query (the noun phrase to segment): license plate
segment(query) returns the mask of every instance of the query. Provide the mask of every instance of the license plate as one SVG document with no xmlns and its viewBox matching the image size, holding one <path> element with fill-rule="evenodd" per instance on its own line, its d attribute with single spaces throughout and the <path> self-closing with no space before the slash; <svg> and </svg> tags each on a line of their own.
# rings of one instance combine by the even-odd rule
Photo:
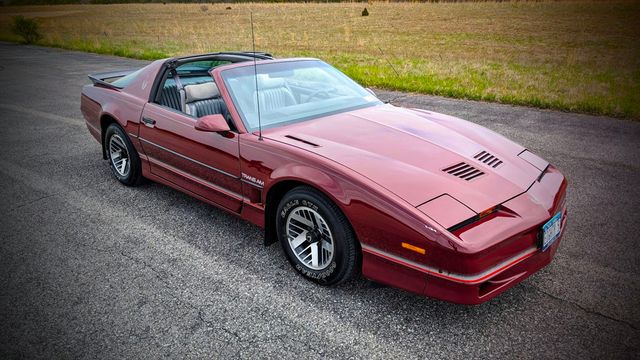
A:
<svg viewBox="0 0 640 360">
<path fill-rule="evenodd" d="M 562 216 L 562 212 L 558 212 L 555 216 L 551 218 L 548 222 L 543 225 L 542 230 L 542 251 L 546 250 L 550 246 L 552 245 L 555 240 L 559 237 L 561 232 Z"/>
</svg>

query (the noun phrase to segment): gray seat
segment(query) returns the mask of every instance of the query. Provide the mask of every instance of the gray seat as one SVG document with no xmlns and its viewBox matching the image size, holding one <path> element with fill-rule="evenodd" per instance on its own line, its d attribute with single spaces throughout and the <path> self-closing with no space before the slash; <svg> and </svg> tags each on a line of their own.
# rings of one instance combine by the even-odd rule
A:
<svg viewBox="0 0 640 360">
<path fill-rule="evenodd" d="M 158 104 L 169 107 L 180 111 L 184 111 L 181 100 L 181 96 L 177 86 L 174 79 L 170 78 L 166 80 L 166 81 L 163 87 L 160 91 L 158 99 Z M 182 77 L 181 80 L 182 85 L 185 86 L 204 83 L 211 82 L 210 76 L 200 76 L 196 77 Z"/>
<path fill-rule="evenodd" d="M 266 111 L 272 111 L 284 107 L 297 104 L 295 99 L 290 90 L 286 85 L 285 80 L 280 78 L 269 78 L 268 76 L 260 74 L 262 75 L 258 75 L 258 82 L 260 107 Z M 255 100 L 255 91 L 253 97 Z"/>
<path fill-rule="evenodd" d="M 181 110 L 180 97 L 179 92 L 175 83 L 170 85 L 166 85 L 162 88 L 159 99 L 160 104 L 177 110 Z"/>
<path fill-rule="evenodd" d="M 185 107 L 184 112 L 197 118 L 208 115 L 216 114 L 220 114 L 227 118 L 227 109 L 223 100 L 215 83 L 211 82 L 193 85 L 188 85 L 184 87 L 185 93 Z"/>
</svg>

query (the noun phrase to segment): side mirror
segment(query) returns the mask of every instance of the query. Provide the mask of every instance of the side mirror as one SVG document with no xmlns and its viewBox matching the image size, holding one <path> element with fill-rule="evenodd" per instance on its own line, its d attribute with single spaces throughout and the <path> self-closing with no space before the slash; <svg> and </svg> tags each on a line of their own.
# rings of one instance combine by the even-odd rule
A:
<svg viewBox="0 0 640 360">
<path fill-rule="evenodd" d="M 222 114 L 213 114 L 204 116 L 198 119 L 195 125 L 195 129 L 200 131 L 209 132 L 223 132 L 230 131 L 230 127 Z"/>
<path fill-rule="evenodd" d="M 372 94 L 372 95 L 377 97 L 377 96 L 374 91 L 370 88 L 366 87 L 368 88 L 365 88 L 368 92 Z"/>
</svg>

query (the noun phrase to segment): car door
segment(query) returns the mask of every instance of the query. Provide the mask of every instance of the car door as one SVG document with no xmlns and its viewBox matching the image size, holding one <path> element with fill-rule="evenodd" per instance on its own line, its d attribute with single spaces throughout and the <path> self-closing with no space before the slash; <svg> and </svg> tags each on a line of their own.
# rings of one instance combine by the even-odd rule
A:
<svg viewBox="0 0 640 360">
<path fill-rule="evenodd" d="M 160 177 L 190 192 L 235 212 L 239 212 L 242 204 L 239 155 L 239 135 L 233 132 L 221 133 L 204 132 L 195 129 L 196 119 L 182 112 L 151 102 L 146 104 L 143 110 L 139 138 L 149 160 L 151 173 Z"/>
</svg>

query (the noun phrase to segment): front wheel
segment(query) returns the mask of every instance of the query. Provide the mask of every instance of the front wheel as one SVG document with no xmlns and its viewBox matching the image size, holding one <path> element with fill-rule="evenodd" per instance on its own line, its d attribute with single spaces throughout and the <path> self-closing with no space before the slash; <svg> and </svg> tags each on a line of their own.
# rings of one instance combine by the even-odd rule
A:
<svg viewBox="0 0 640 360">
<path fill-rule="evenodd" d="M 278 236 L 282 247 L 289 261 L 296 270 L 307 279 L 322 285 L 335 285 L 350 279 L 357 271 L 357 265 L 359 261 L 359 253 L 355 236 L 345 216 L 336 205 L 316 190 L 305 186 L 301 186 L 289 191 L 279 203 L 277 215 L 277 226 Z"/>
<path fill-rule="evenodd" d="M 126 134 L 118 124 L 114 123 L 107 127 L 105 134 L 105 146 L 110 163 L 110 167 L 113 174 L 122 184 L 129 186 L 133 186 L 138 184 L 142 181 L 141 164 L 140 159 L 136 150 Z"/>
</svg>

